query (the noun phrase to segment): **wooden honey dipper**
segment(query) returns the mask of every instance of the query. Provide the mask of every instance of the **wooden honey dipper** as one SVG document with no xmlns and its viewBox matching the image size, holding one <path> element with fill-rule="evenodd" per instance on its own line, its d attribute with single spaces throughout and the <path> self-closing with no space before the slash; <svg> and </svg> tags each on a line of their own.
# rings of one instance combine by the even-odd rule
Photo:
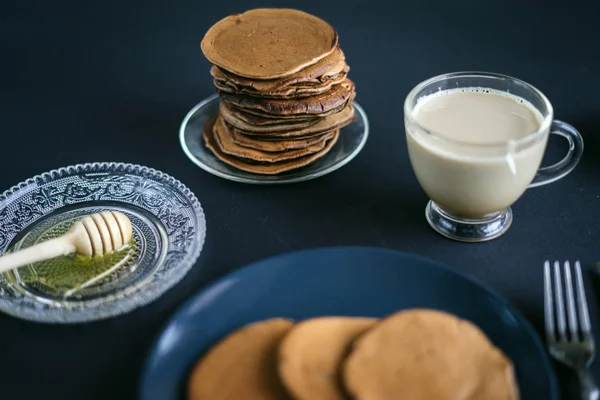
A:
<svg viewBox="0 0 600 400">
<path fill-rule="evenodd" d="M 4 256 L 0 257 L 0 273 L 36 262 L 74 253 L 89 256 L 100 256 L 112 253 L 119 250 L 129 243 L 132 237 L 132 227 L 131 222 L 125 214 L 117 211 L 106 211 L 86 216 L 74 224 L 68 232 L 61 236 Z"/>
</svg>

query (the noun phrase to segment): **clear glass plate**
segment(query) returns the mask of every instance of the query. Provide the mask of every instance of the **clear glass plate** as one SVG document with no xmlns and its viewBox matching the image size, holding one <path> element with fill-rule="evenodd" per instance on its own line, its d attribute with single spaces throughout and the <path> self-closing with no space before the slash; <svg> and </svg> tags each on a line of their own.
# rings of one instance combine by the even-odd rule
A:
<svg viewBox="0 0 600 400">
<path fill-rule="evenodd" d="M 356 118 L 352 123 L 342 129 L 338 141 L 328 153 L 320 159 L 311 164 L 301 168 L 275 175 L 267 175 L 255 174 L 237 169 L 219 160 L 205 145 L 202 137 L 204 126 L 208 119 L 216 114 L 219 108 L 219 96 L 216 94 L 204 100 L 191 109 L 182 122 L 180 129 L 180 143 L 184 152 L 191 161 L 204 170 L 219 177 L 239 182 L 255 184 L 278 184 L 299 182 L 317 178 L 337 170 L 352 160 L 363 148 L 367 140 L 369 132 L 369 123 L 365 112 L 358 103 L 352 102 L 356 112 Z"/>
<path fill-rule="evenodd" d="M 61 291 L 53 284 L 52 274 L 63 273 L 65 265 L 44 265 L 44 275 L 39 264 L 29 265 L 0 275 L 0 310 L 16 317 L 39 322 L 56 323 L 74 323 L 101 319 L 125 313 L 153 301 L 183 278 L 198 258 L 205 240 L 206 228 L 204 213 L 195 195 L 182 183 L 168 175 L 150 168 L 130 164 L 114 163 L 93 163 L 71 166 L 51 171 L 24 181 L 0 195 L 0 254 L 28 246 L 64 233 L 76 221 L 84 215 L 105 210 L 119 210 L 129 217 L 133 226 L 134 245 L 127 253 L 118 267 L 68 291 Z"/>
</svg>

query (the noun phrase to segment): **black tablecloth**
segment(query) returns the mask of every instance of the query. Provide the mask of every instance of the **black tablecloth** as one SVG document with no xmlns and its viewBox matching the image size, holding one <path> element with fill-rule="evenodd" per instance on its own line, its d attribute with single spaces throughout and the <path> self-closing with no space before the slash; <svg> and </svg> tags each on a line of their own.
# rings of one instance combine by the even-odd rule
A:
<svg viewBox="0 0 600 400">
<path fill-rule="evenodd" d="M 590 305 L 596 310 L 600 283 L 592 272 L 600 258 L 600 5 L 596 0 L 585 2 L 442 0 L 386 2 L 376 0 L 307 2 L 209 1 L 110 0 L 94 2 L 84 1 L 11 0 L 0 3 L 0 191 L 29 177 L 62 166 L 91 161 L 124 161 L 156 168 L 185 182 L 199 198 L 207 216 L 207 239 L 199 261 L 183 281 L 148 306 L 106 321 L 69 326 L 36 324 L 0 314 L 0 399 L 134 399 L 142 364 L 151 343 L 174 310 L 191 295 L 216 278 L 251 261 L 292 250 L 335 245 L 368 245 L 392 248 L 428 256 L 474 276 L 507 296 L 542 331 L 542 261 L 548 259 L 580 259 L 588 269 Z M 253 186 L 226 181 L 200 170 L 185 157 L 178 143 L 178 126 L 189 109 L 214 92 L 208 64 L 198 45 L 209 26 L 226 15 L 265 5 L 301 8 L 322 17 L 336 27 L 357 88 L 357 101 L 367 110 L 372 133 L 362 153 L 344 168 L 314 181 L 286 186 Z M 483 244 L 462 244 L 444 239 L 429 228 L 424 219 L 425 196 L 411 170 L 405 144 L 402 106 L 405 95 L 415 84 L 433 75 L 460 70 L 494 71 L 518 77 L 540 88 L 553 102 L 556 118 L 572 122 L 583 134 L 586 147 L 582 162 L 571 175 L 553 184 L 527 191 L 514 207 L 515 224 L 502 238 Z M 551 139 L 548 163 L 560 156 L 565 144 Z M 575 378 L 558 367 L 565 394 Z"/>
</svg>

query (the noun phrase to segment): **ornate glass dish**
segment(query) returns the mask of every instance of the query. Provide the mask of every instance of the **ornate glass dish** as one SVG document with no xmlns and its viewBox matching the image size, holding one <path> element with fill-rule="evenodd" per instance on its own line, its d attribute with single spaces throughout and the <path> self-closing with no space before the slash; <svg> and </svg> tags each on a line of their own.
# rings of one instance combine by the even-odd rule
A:
<svg viewBox="0 0 600 400">
<path fill-rule="evenodd" d="M 38 263 L 0 274 L 0 311 L 27 320 L 51 323 L 73 323 L 101 319 L 125 313 L 153 301 L 183 278 L 198 258 L 205 240 L 206 228 L 204 213 L 195 195 L 179 181 L 159 171 L 138 165 L 118 163 L 92 163 L 72 166 L 51 171 L 26 180 L 0 195 L 0 253 L 16 250 L 62 234 L 83 215 L 106 210 L 117 210 L 126 214 L 132 222 L 134 239 L 132 246 L 107 268 L 83 281 L 71 282 L 78 272 L 84 270 L 86 264 L 77 265 L 72 259 L 54 260 L 43 265 Z M 71 268 L 68 275 L 65 268 Z"/>
</svg>

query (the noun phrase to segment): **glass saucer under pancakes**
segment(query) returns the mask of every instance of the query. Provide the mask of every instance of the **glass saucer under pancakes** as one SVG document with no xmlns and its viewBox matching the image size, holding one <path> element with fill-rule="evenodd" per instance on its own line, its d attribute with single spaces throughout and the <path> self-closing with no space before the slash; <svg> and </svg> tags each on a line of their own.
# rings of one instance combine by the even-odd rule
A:
<svg viewBox="0 0 600 400">
<path fill-rule="evenodd" d="M 277 184 L 301 182 L 317 178 L 332 172 L 344 166 L 360 153 L 367 140 L 369 132 L 369 125 L 366 113 L 358 103 L 352 102 L 356 116 L 352 123 L 340 129 L 339 138 L 328 153 L 321 158 L 312 163 L 300 168 L 274 175 L 265 175 L 252 173 L 240 170 L 220 160 L 206 147 L 203 137 L 204 125 L 219 112 L 219 95 L 215 94 L 202 101 L 189 111 L 182 123 L 180 129 L 180 143 L 184 152 L 191 161 L 204 170 L 212 174 L 232 181 L 255 184 Z"/>
<path fill-rule="evenodd" d="M 33 177 L 0 194 L 0 254 L 25 248 L 62 235 L 77 221 L 86 215 L 106 211 L 118 211 L 124 213 L 132 223 L 133 239 L 123 250 L 101 257 L 89 257 L 73 254 L 31 264 L 0 274 L 0 311 L 26 320 L 49 323 L 75 323 L 101 319 L 129 312 L 156 299 L 182 279 L 198 259 L 205 240 L 206 224 L 202 208 L 195 195 L 183 184 L 169 175 L 153 169 L 137 165 L 105 162 L 76 165 L 58 169 Z"/>
</svg>

